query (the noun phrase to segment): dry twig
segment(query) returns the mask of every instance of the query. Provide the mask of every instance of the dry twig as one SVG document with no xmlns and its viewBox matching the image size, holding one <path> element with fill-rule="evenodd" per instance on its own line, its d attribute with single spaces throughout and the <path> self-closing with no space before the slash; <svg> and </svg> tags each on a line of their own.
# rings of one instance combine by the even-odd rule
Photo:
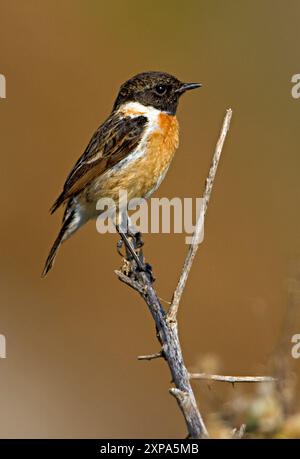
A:
<svg viewBox="0 0 300 459">
<path fill-rule="evenodd" d="M 233 439 L 240 439 L 244 436 L 246 429 L 246 424 L 243 424 L 239 427 L 241 428 L 237 428 L 233 429 L 232 436 Z"/>
<path fill-rule="evenodd" d="M 184 289 L 197 251 L 199 246 L 199 237 L 203 230 L 204 221 L 213 186 L 225 139 L 230 126 L 230 123 L 232 115 L 232 110 L 228 109 L 224 120 L 220 136 L 216 146 L 212 162 L 208 176 L 206 180 L 205 189 L 203 197 L 203 207 L 202 214 L 199 215 L 195 231 L 193 235 L 193 241 L 189 248 L 187 256 L 185 260 L 181 275 L 174 293 L 173 296 L 171 305 L 168 312 L 168 321 L 175 321 L 176 319 L 180 301 Z"/>
<path fill-rule="evenodd" d="M 162 358 L 163 356 L 163 355 L 162 351 L 158 352 L 153 354 L 145 355 L 138 356 L 138 360 L 149 360 L 147 361 L 159 358 Z"/>
<path fill-rule="evenodd" d="M 270 376 L 233 376 L 221 375 L 202 373 L 192 373 L 189 375 L 190 379 L 197 380 L 214 381 L 232 383 L 232 384 L 239 383 L 259 383 L 272 382 L 276 382 L 276 379 Z"/>
</svg>

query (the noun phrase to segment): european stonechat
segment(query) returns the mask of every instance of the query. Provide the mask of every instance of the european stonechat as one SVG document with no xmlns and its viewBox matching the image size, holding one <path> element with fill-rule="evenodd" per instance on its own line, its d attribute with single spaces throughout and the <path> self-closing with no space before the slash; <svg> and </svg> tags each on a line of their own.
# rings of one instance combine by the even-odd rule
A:
<svg viewBox="0 0 300 459">
<path fill-rule="evenodd" d="M 173 76 L 162 72 L 146 72 L 137 75 L 125 82 L 120 88 L 111 113 L 107 119 L 97 130 L 91 139 L 84 153 L 75 164 L 65 182 L 63 190 L 51 208 L 51 214 L 62 205 L 66 206 L 60 231 L 48 255 L 42 275 L 45 276 L 52 267 L 56 254 L 61 244 L 90 219 L 97 218 L 100 212 L 96 208 L 97 201 L 102 198 L 112 198 L 116 203 L 119 196 L 119 190 L 127 190 L 128 200 L 135 198 L 148 198 L 159 186 L 165 176 L 178 145 L 179 135 L 179 129 L 176 112 L 180 96 L 187 91 L 202 86 L 197 83 L 183 83 Z"/>
</svg>

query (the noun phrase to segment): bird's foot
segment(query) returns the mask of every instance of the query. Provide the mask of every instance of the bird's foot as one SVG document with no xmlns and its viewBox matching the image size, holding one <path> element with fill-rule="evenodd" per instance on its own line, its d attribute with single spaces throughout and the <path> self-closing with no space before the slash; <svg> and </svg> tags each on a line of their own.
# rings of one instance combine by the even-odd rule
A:
<svg viewBox="0 0 300 459">
<path fill-rule="evenodd" d="M 135 244 L 136 248 L 139 249 L 143 247 L 144 243 L 141 238 L 142 238 L 142 236 L 141 232 L 138 232 L 134 234 Z"/>
<path fill-rule="evenodd" d="M 121 250 L 122 250 L 123 246 L 123 241 L 121 238 L 117 243 L 117 251 L 120 256 L 125 259 L 125 254 L 123 254 Z"/>
<path fill-rule="evenodd" d="M 155 278 L 153 274 L 152 267 L 149 263 L 144 263 L 143 266 L 143 270 L 148 276 L 151 283 L 153 283 L 155 280 Z"/>
<path fill-rule="evenodd" d="M 142 248 L 144 244 L 141 238 L 141 233 L 140 232 L 133 234 L 128 234 L 129 238 L 131 238 L 133 243 L 132 245 L 132 249 L 135 253 L 138 258 L 139 259 L 135 260 L 134 259 L 133 254 L 129 255 L 126 249 L 127 254 L 122 253 L 122 249 L 125 244 L 123 239 L 120 239 L 117 244 L 117 249 L 118 253 L 123 259 L 123 264 L 121 269 L 124 274 L 128 276 L 133 272 L 132 265 L 132 261 L 134 260 L 136 267 L 135 269 L 141 272 L 145 272 L 149 279 L 152 284 L 155 280 L 155 277 L 153 275 L 152 268 L 150 264 L 144 262 Z"/>
</svg>

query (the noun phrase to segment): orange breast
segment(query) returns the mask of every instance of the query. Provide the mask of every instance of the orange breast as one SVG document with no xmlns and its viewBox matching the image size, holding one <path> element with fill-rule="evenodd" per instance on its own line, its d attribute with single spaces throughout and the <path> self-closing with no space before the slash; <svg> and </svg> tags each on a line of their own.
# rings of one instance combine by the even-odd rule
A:
<svg viewBox="0 0 300 459">
<path fill-rule="evenodd" d="M 179 141 L 179 131 L 178 122 L 175 116 L 162 113 L 158 115 L 158 128 L 150 134 L 146 143 L 145 154 L 124 167 L 102 179 L 99 183 L 98 193 L 98 198 L 103 195 L 117 199 L 118 195 L 120 189 L 126 189 L 128 193 L 128 199 L 147 196 L 150 191 L 155 189 L 160 182 L 167 170 L 173 157 Z"/>
<path fill-rule="evenodd" d="M 179 141 L 179 129 L 178 122 L 176 116 L 169 115 L 164 113 L 160 113 L 158 123 L 160 128 L 152 133 L 148 141 L 148 156 L 150 161 L 152 160 L 156 162 L 159 167 L 163 168 L 170 163 L 176 149 L 177 149 Z"/>
<path fill-rule="evenodd" d="M 158 122 L 159 128 L 150 134 L 147 143 L 147 149 L 145 155 L 138 160 L 127 169 L 131 169 L 131 184 L 128 188 L 132 187 L 132 194 L 135 196 L 145 196 L 150 190 L 154 189 L 168 168 L 178 146 L 179 140 L 179 133 L 178 122 L 175 116 L 160 113 Z"/>
</svg>

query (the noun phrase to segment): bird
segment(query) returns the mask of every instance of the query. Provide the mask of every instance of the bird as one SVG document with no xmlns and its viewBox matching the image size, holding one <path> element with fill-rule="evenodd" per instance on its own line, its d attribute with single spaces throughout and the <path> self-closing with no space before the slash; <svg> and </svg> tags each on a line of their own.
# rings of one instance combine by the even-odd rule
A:
<svg viewBox="0 0 300 459">
<path fill-rule="evenodd" d="M 97 218 L 100 212 L 96 207 L 97 201 L 102 198 L 109 198 L 117 201 L 120 190 L 126 190 L 128 199 L 139 198 L 149 198 L 157 189 L 166 175 L 179 142 L 179 126 L 176 113 L 180 97 L 187 91 L 201 87 L 201 83 L 184 83 L 171 74 L 165 72 L 151 71 L 137 74 L 121 85 L 110 114 L 106 120 L 95 132 L 82 155 L 72 168 L 66 180 L 62 191 L 50 209 L 52 215 L 60 206 L 65 206 L 61 228 L 51 248 L 41 276 L 45 277 L 53 265 L 57 252 L 61 245 L 65 241 L 89 220 Z"/>
</svg>

